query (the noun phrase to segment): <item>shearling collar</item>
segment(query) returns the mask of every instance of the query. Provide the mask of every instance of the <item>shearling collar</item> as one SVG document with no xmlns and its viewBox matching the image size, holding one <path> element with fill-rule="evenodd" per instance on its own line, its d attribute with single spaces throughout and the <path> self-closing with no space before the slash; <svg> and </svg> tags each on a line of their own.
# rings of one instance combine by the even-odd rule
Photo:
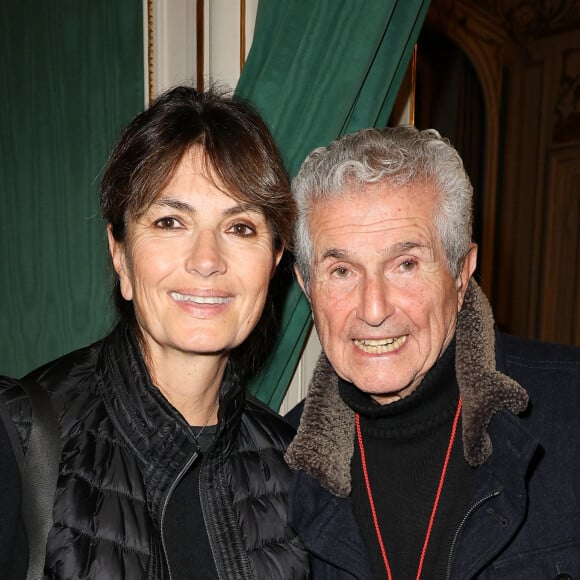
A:
<svg viewBox="0 0 580 580">
<path fill-rule="evenodd" d="M 458 319 L 456 333 L 456 375 L 463 404 L 462 411 L 463 441 L 465 460 L 472 466 L 482 465 L 492 453 L 492 444 L 486 429 L 492 418 L 502 407 L 518 414 L 526 408 L 528 401 L 527 393 L 517 382 L 496 370 L 494 322 L 491 308 L 485 296 L 475 281 L 471 280 Z M 351 486 L 350 464 L 354 449 L 354 413 L 343 401 L 339 394 L 338 377 L 323 352 L 316 366 L 306 399 L 300 425 L 297 433 L 286 454 L 286 460 L 291 468 L 304 470 L 320 481 L 321 485 L 335 495 L 342 497 L 350 496 Z"/>
</svg>

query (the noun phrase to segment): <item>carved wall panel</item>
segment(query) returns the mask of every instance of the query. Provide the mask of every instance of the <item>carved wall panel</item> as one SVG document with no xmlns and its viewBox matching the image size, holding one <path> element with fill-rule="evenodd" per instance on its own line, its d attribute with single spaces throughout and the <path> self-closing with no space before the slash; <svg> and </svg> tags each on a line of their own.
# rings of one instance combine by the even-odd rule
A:
<svg viewBox="0 0 580 580">
<path fill-rule="evenodd" d="M 580 162 L 580 147 L 553 151 L 549 156 L 546 184 L 546 207 L 543 213 L 545 237 L 543 245 L 543 257 L 542 287 L 538 334 L 548 340 L 556 342 L 580 344 Z"/>
<path fill-rule="evenodd" d="M 563 143 L 571 141 L 580 140 L 580 47 L 575 47 L 563 51 L 560 77 L 558 98 L 556 103 L 555 120 L 553 131 L 553 140 L 559 143 Z"/>
<path fill-rule="evenodd" d="M 471 60 L 479 75 L 485 97 L 487 134 L 485 157 L 485 181 L 482 194 L 485 198 L 482 286 L 492 302 L 499 325 L 511 333 L 552 341 L 580 344 L 580 243 L 577 231 L 580 225 L 580 1 L 570 0 L 433 0 L 427 20 L 451 38 Z"/>
</svg>

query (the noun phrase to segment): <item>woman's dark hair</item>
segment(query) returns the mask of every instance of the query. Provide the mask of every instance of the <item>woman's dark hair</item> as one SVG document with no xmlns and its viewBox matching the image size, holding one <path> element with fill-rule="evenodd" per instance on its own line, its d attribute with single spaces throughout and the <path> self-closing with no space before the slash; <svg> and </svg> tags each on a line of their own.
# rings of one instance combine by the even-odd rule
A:
<svg viewBox="0 0 580 580">
<path fill-rule="evenodd" d="M 101 215 L 111 227 L 112 234 L 117 242 L 126 242 L 127 222 L 139 218 L 155 201 L 171 179 L 179 163 L 193 145 L 203 146 L 208 167 L 207 178 L 215 175 L 220 187 L 229 195 L 241 203 L 262 211 L 272 230 L 274 244 L 273 251 L 291 247 L 292 231 L 295 215 L 295 204 L 291 195 L 289 181 L 278 150 L 268 128 L 258 113 L 247 102 L 213 88 L 203 93 L 187 86 L 178 86 L 159 96 L 148 109 L 136 116 L 122 133 L 111 154 L 105 168 L 100 191 Z M 243 373 L 254 370 L 265 356 L 264 348 L 271 340 L 272 325 L 274 320 L 272 301 L 269 296 L 262 317 L 253 333 L 233 354 L 238 372 Z M 118 278 L 113 291 L 118 314 L 138 331 L 133 303 L 122 298 Z"/>
</svg>

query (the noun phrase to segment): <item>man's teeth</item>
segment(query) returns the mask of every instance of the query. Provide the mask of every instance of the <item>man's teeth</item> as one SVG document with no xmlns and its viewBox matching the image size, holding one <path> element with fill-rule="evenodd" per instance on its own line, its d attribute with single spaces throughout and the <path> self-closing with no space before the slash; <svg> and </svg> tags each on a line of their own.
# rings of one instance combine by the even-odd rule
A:
<svg viewBox="0 0 580 580">
<path fill-rule="evenodd" d="M 375 354 L 382 354 L 396 350 L 402 346 L 407 340 L 407 336 L 405 335 L 400 337 L 375 340 L 354 340 L 355 345 L 364 352 Z"/>
<path fill-rule="evenodd" d="M 171 292 L 170 295 L 175 301 L 182 302 L 193 302 L 199 304 L 224 304 L 229 302 L 233 299 L 230 297 L 208 296 L 203 296 L 187 295 L 175 292 Z"/>
</svg>

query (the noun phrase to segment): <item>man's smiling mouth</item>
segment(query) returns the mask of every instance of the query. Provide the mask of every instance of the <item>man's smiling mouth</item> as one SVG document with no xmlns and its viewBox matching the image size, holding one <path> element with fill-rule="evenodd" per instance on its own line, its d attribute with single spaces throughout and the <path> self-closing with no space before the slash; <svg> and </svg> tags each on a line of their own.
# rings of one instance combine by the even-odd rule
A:
<svg viewBox="0 0 580 580">
<path fill-rule="evenodd" d="M 358 348 L 364 352 L 371 354 L 382 354 L 394 351 L 403 346 L 407 339 L 407 334 L 399 337 L 373 340 L 368 339 L 360 340 L 356 339 L 353 341 Z"/>
</svg>

